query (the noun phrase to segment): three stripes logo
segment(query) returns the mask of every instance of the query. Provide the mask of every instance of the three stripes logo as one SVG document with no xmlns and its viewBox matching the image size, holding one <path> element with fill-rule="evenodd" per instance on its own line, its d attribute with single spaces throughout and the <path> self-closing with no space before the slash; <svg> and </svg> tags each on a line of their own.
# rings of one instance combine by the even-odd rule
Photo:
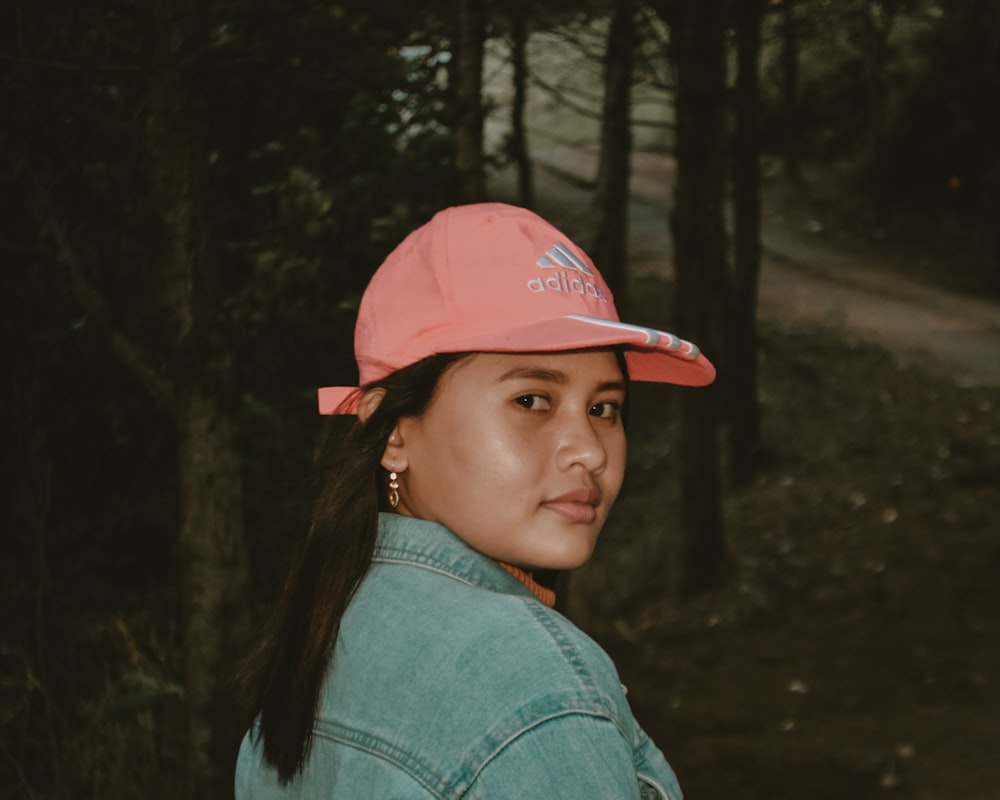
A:
<svg viewBox="0 0 1000 800">
<path fill-rule="evenodd" d="M 586 279 L 595 277 L 594 271 L 581 259 L 574 254 L 562 243 L 558 242 L 548 249 L 544 255 L 537 260 L 536 265 L 543 270 L 552 270 L 552 273 L 530 279 L 527 283 L 529 290 L 536 293 L 552 291 L 588 296 L 606 303 L 608 299 L 604 291 L 592 280 Z"/>
<path fill-rule="evenodd" d="M 692 343 L 667 332 L 645 327 L 628 324 L 614 320 L 610 320 L 577 314 L 570 314 L 565 318 L 578 320 L 594 325 L 621 331 L 626 334 L 630 342 L 652 348 L 664 348 L 676 355 L 691 361 L 697 360 L 700 354 L 699 348 Z M 638 336 L 644 337 L 645 341 L 635 341 Z"/>
<path fill-rule="evenodd" d="M 593 277 L 593 271 L 580 259 L 576 256 L 562 243 L 556 243 L 536 262 L 538 266 L 544 269 L 557 269 L 561 267 L 576 270 L 588 276 Z"/>
</svg>

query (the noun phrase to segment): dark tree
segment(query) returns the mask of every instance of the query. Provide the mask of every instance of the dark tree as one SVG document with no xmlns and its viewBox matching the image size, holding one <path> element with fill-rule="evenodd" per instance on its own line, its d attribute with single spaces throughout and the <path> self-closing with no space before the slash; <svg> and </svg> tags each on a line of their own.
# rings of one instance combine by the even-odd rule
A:
<svg viewBox="0 0 1000 800">
<path fill-rule="evenodd" d="M 485 177 L 483 157 L 483 132 L 484 116 L 482 102 L 482 78 L 486 24 L 485 0 L 458 0 L 458 31 L 457 64 L 452 74 L 455 80 L 456 126 L 455 194 L 457 203 L 481 202 L 485 196 Z"/>
<path fill-rule="evenodd" d="M 865 78 L 869 124 L 872 204 L 876 220 L 880 225 L 886 223 L 889 212 L 891 189 L 889 182 L 889 173 L 885 166 L 888 162 L 887 68 L 889 57 L 889 41 L 900 6 L 897 0 L 864 0 L 856 18 L 860 36 L 860 49 Z"/>
<path fill-rule="evenodd" d="M 717 360 L 722 352 L 726 289 L 726 241 L 723 210 L 726 169 L 724 0 L 679 0 L 671 6 L 672 53 L 677 75 L 676 108 L 677 181 L 673 222 L 676 274 L 676 317 L 678 329 L 698 343 L 707 354 Z M 678 463 L 680 474 L 680 519 L 684 563 L 683 594 L 692 595 L 716 586 L 723 579 L 727 556 L 721 509 L 719 465 L 720 402 L 718 385 L 726 381 L 725 363 L 720 363 L 721 377 L 711 388 L 680 392 L 680 434 Z"/>
<path fill-rule="evenodd" d="M 233 637 L 246 626 L 248 602 L 248 560 L 244 538 L 242 484 L 233 360 L 223 323 L 212 242 L 206 179 L 208 159 L 205 137 L 208 27 L 203 3 L 198 0 L 150 0 L 144 5 L 148 63 L 148 98 L 144 131 L 148 188 L 148 252 L 156 280 L 156 291 L 173 380 L 177 433 L 177 468 L 180 490 L 178 551 L 185 637 L 186 702 L 188 715 L 187 798 L 220 798 L 232 795 L 232 771 L 243 722 L 235 711 L 227 686 L 235 660 Z"/>
<path fill-rule="evenodd" d="M 605 80 L 602 116 L 601 145 L 593 209 L 595 233 L 590 249 L 620 306 L 627 303 L 627 248 L 630 163 L 631 151 L 630 108 L 633 58 L 635 46 L 635 0 L 616 0 L 611 21 L 604 60 Z"/>
<path fill-rule="evenodd" d="M 513 96 L 511 118 L 510 152 L 517 170 L 519 203 L 525 208 L 534 208 L 535 198 L 532 162 L 529 155 L 525 119 L 525 110 L 527 98 L 528 70 L 526 48 L 529 31 L 529 8 L 523 0 L 518 0 L 510 4 L 511 40 L 511 56 L 513 68 Z"/>
<path fill-rule="evenodd" d="M 736 6 L 737 71 L 734 98 L 735 121 L 734 126 L 732 189 L 734 228 L 733 266 L 727 318 L 725 396 L 728 412 L 729 434 L 729 466 L 731 477 L 739 483 L 748 480 L 759 462 L 761 446 L 760 416 L 758 399 L 756 315 L 761 256 L 760 234 L 761 214 L 758 119 L 761 24 L 764 11 L 764 0 L 744 0 Z"/>
<path fill-rule="evenodd" d="M 780 7 L 781 21 L 780 25 L 781 39 L 781 89 L 783 134 L 782 143 L 783 168 L 787 179 L 797 185 L 802 183 L 802 177 L 800 153 L 799 108 L 799 52 L 798 39 L 799 35 L 796 18 L 796 0 L 783 0 Z"/>
</svg>

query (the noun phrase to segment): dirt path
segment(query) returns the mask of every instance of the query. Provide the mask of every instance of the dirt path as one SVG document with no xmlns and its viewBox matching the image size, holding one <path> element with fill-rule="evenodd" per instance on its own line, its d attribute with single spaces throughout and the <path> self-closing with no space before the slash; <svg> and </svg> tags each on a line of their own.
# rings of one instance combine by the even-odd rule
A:
<svg viewBox="0 0 1000 800">
<path fill-rule="evenodd" d="M 760 288 L 759 315 L 765 320 L 809 320 L 842 329 L 847 336 L 878 343 L 905 362 L 914 362 L 966 385 L 1000 386 L 1000 305 L 930 287 L 885 268 L 863 253 L 854 253 L 823 240 L 821 233 L 798 229 L 770 213 L 762 231 L 764 254 Z M 635 274 L 668 274 L 671 269 L 670 236 L 667 220 L 673 185 L 674 160 L 660 154 L 636 153 L 633 162 L 630 247 Z M 537 149 L 533 154 L 537 167 L 536 177 L 540 209 L 559 208 L 561 214 L 584 216 L 590 192 L 584 188 L 597 169 L 594 152 L 558 145 Z M 510 188 L 510 175 L 497 176 L 493 186 Z"/>
</svg>

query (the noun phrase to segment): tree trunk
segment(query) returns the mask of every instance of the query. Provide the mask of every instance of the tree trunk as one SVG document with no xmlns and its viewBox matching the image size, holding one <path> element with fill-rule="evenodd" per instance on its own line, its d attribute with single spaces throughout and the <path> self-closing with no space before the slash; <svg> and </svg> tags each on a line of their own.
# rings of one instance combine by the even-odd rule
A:
<svg viewBox="0 0 1000 800">
<path fill-rule="evenodd" d="M 485 0 L 458 0 L 458 22 L 459 36 L 456 74 L 456 172 L 455 193 L 457 203 L 481 202 L 485 196 L 485 179 L 482 148 L 483 138 L 482 77 L 486 20 Z"/>
<path fill-rule="evenodd" d="M 738 5 L 736 22 L 737 74 L 735 93 L 735 138 L 733 150 L 734 262 L 726 347 L 726 401 L 728 406 L 730 475 L 736 482 L 743 483 L 750 478 L 759 464 L 761 449 L 761 440 L 757 374 L 757 337 L 756 316 L 761 254 L 760 237 L 761 213 L 758 119 L 759 82 L 758 78 L 761 24 L 764 8 L 763 0 L 744 0 Z"/>
<path fill-rule="evenodd" d="M 177 463 L 180 490 L 178 554 L 184 617 L 188 725 L 187 798 L 231 798 L 233 766 L 242 729 L 228 686 L 234 662 L 233 637 L 246 626 L 248 594 L 248 561 L 244 539 L 241 465 L 238 448 L 237 400 L 231 351 L 225 336 L 211 243 L 206 185 L 207 156 L 205 134 L 207 25 L 201 0 L 147 0 L 145 5 L 149 61 L 148 100 L 145 134 L 149 204 L 149 256 L 154 269 L 174 387 L 177 424 Z"/>
<path fill-rule="evenodd" d="M 513 105 L 512 109 L 510 150 L 517 169 L 519 203 L 526 208 L 533 209 L 535 201 L 532 164 L 529 156 L 525 118 L 525 110 L 527 99 L 527 71 L 528 8 L 523 2 L 516 2 L 511 7 L 511 49 L 513 68 Z"/>
<path fill-rule="evenodd" d="M 781 25 L 782 46 L 781 51 L 782 78 L 783 142 L 783 165 L 786 178 L 795 185 L 802 185 L 802 177 L 800 151 L 799 113 L 799 64 L 798 31 L 795 15 L 795 0 L 783 0 L 781 7 L 782 20 Z"/>
<path fill-rule="evenodd" d="M 631 144 L 630 105 L 635 37 L 634 0 L 616 0 L 610 27 L 605 57 L 605 87 L 602 115 L 601 147 L 593 210 L 595 235 L 590 247 L 591 254 L 609 285 L 620 309 L 627 304 L 627 246 Z"/>
<path fill-rule="evenodd" d="M 677 0 L 671 36 L 677 76 L 676 107 L 677 180 L 673 224 L 675 242 L 677 330 L 699 344 L 709 357 L 719 358 L 722 351 L 726 289 L 726 266 L 723 203 L 726 168 L 725 103 L 725 69 L 723 0 Z M 680 513 L 684 566 L 683 594 L 689 596 L 714 587 L 723 580 L 727 556 L 721 509 L 718 445 L 720 427 L 719 385 L 680 392 Z"/>
<path fill-rule="evenodd" d="M 886 70 L 889 41 L 896 14 L 896 3 L 886 0 L 866 0 L 861 13 L 861 51 L 866 77 L 866 87 L 869 122 L 872 208 L 877 225 L 886 225 L 889 216 L 891 188 L 887 165 L 890 161 L 886 156 L 888 140 L 886 105 Z"/>
</svg>

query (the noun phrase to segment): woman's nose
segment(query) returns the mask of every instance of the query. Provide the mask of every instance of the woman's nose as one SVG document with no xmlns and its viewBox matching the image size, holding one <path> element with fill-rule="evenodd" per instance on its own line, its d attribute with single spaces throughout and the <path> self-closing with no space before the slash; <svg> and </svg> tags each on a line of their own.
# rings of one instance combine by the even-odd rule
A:
<svg viewBox="0 0 1000 800">
<path fill-rule="evenodd" d="M 575 465 L 581 465 L 588 473 L 599 474 L 607 464 L 607 451 L 605 444 L 594 425 L 594 418 L 587 414 L 581 417 L 575 416 L 569 420 L 561 432 L 561 438 L 557 456 L 557 465 L 564 470 L 569 469 Z"/>
</svg>

